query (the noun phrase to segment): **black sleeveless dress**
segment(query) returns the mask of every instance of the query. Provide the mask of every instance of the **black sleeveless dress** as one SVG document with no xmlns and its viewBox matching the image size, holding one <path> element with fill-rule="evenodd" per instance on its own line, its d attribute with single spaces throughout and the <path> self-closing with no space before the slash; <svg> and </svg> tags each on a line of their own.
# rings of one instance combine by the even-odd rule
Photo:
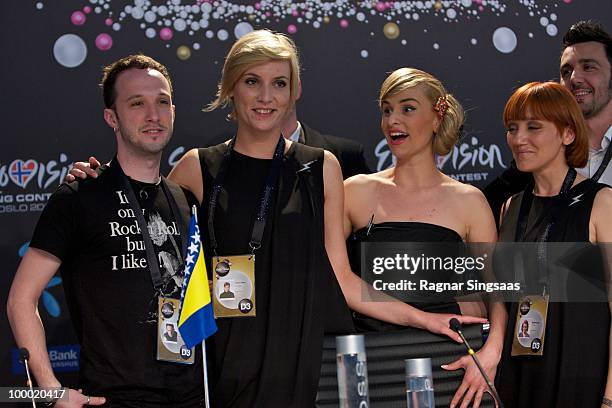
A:
<svg viewBox="0 0 612 408">
<path fill-rule="evenodd" d="M 497 385 L 499 393 L 506 407 L 600 408 L 607 378 L 608 362 L 608 342 L 610 323 L 610 313 L 608 304 L 604 302 L 574 302 L 570 303 L 550 302 L 548 312 L 543 356 L 510 356 L 518 306 L 515 302 L 509 305 L 509 318 L 502 357 L 498 370 Z M 559 215 L 548 242 L 588 242 L 591 209 L 597 192 L 606 186 L 588 179 L 576 185 L 570 190 L 569 196 L 581 199 L 570 206 L 565 205 Z M 527 224 L 526 241 L 535 241 L 546 224 L 541 214 L 549 209 L 554 198 L 534 196 Z M 514 196 L 500 228 L 500 241 L 514 241 L 516 226 L 523 192 Z"/>
<path fill-rule="evenodd" d="M 226 318 L 217 320 L 218 332 L 208 341 L 211 365 L 212 403 L 213 407 L 314 407 L 321 362 L 323 334 L 341 334 L 353 331 L 350 313 L 325 251 L 323 229 L 324 210 L 323 161 L 323 150 L 294 143 L 284 157 L 273 207 L 269 212 L 261 247 L 256 253 L 255 277 L 257 316 L 250 318 Z M 215 214 L 214 223 L 219 255 L 236 255 L 249 253 L 249 242 L 257 204 L 272 160 L 257 159 L 233 152 Z M 210 243 L 207 234 L 207 212 L 214 178 L 217 174 L 227 146 L 223 144 L 199 150 L 204 184 L 204 199 L 200 221 L 210 271 Z"/>
<path fill-rule="evenodd" d="M 438 225 L 419 222 L 383 222 L 364 227 L 354 232 L 350 238 L 348 244 L 351 267 L 356 274 L 360 274 L 360 242 L 462 242 L 462 237 L 454 230 Z M 353 318 L 357 331 L 364 332 L 375 332 L 406 329 L 406 327 L 389 323 L 354 312 Z M 438 303 L 428 302 L 426 303 L 410 303 L 416 308 L 429 312 L 461 314 L 459 306 L 456 302 L 450 302 Z"/>
</svg>

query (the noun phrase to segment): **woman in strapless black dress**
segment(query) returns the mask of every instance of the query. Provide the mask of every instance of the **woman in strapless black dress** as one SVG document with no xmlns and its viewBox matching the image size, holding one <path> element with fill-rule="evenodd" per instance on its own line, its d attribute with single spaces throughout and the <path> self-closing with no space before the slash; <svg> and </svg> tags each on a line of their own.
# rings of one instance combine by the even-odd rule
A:
<svg viewBox="0 0 612 408">
<path fill-rule="evenodd" d="M 378 102 L 382 113 L 381 127 L 391 151 L 396 159 L 395 166 L 374 174 L 355 176 L 345 181 L 345 236 L 353 235 L 354 241 L 413 242 L 496 242 L 495 223 L 490 209 L 482 193 L 475 187 L 463 184 L 445 175 L 436 168 L 435 156 L 448 154 L 456 143 L 464 117 L 463 110 L 458 101 L 446 91 L 440 81 L 425 72 L 411 68 L 401 68 L 390 74 L 382 85 Z M 454 317 L 467 324 L 479 321 L 473 315 L 482 313 L 484 306 L 474 303 L 461 305 L 453 302 L 406 304 L 411 310 L 409 325 L 457 339 L 457 335 L 449 329 L 449 320 Z M 478 354 L 490 377 L 494 379 L 501 352 L 506 316 L 503 304 L 491 303 L 488 311 L 491 324 L 491 332 L 488 340 Z M 466 370 L 463 382 L 451 402 L 451 406 L 467 406 L 470 401 L 477 407 L 486 389 L 486 384 L 469 356 L 443 367 L 452 371 L 462 368 Z M 393 330 L 401 327 L 356 314 L 356 324 L 366 330 Z"/>
<path fill-rule="evenodd" d="M 533 174 L 533 182 L 522 192 L 512 197 L 502 211 L 500 240 L 523 242 L 584 242 L 599 243 L 612 241 L 612 189 L 605 185 L 583 177 L 573 169 L 586 166 L 588 154 L 588 131 L 579 107 L 573 95 L 558 83 L 528 83 L 521 87 L 511 96 L 504 110 L 504 123 L 507 129 L 507 140 L 520 171 Z M 563 408 L 578 407 L 593 408 L 612 406 L 612 363 L 610 357 L 610 306 L 606 301 L 594 302 L 577 301 L 559 302 L 551 298 L 547 314 L 542 356 L 526 355 L 511 355 L 513 340 L 517 334 L 517 303 L 510 304 L 509 321 L 498 379 L 498 389 L 506 407 L 546 407 Z M 590 279 L 604 283 L 607 278 L 600 264 L 588 271 Z M 600 258 L 595 247 L 589 258 Z M 575 292 L 575 283 L 568 285 L 570 295 Z M 537 272 L 537 267 L 529 269 Z"/>
</svg>

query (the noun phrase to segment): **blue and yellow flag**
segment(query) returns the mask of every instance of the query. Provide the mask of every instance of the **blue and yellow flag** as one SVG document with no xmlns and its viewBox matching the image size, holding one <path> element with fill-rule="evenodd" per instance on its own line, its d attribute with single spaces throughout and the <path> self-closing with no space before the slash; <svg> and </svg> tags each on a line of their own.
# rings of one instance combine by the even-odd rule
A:
<svg viewBox="0 0 612 408">
<path fill-rule="evenodd" d="M 207 275 L 203 249 L 201 244 L 199 228 L 194 214 L 191 219 L 189 230 L 189 243 L 185 259 L 185 273 L 181 295 L 181 308 L 178 327 L 181 335 L 185 342 L 186 346 L 190 348 L 201 342 L 216 332 L 217 328 L 214 318 Z"/>
</svg>

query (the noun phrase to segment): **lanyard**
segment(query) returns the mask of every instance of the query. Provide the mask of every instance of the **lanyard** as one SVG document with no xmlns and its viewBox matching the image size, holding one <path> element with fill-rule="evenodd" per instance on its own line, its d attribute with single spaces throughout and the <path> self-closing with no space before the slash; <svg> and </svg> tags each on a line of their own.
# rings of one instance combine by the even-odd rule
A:
<svg viewBox="0 0 612 408">
<path fill-rule="evenodd" d="M 274 154 L 272 162 L 266 178 L 266 182 L 260 198 L 252 230 L 251 238 L 249 245 L 253 254 L 259 247 L 260 249 L 269 208 L 274 195 L 273 194 L 277 187 L 285 146 L 285 140 L 282 134 L 279 138 Z M 217 256 L 217 242 L 214 227 L 214 217 L 219 195 L 230 163 L 232 154 L 236 140 L 235 135 L 230 142 L 224 156 L 217 175 L 214 180 L 208 211 L 208 229 L 211 247 L 214 255 Z"/>
<path fill-rule="evenodd" d="M 159 266 L 159 264 L 143 213 L 135 194 L 129 178 L 123 171 L 116 157 L 111 161 L 111 168 L 115 167 L 121 178 L 122 182 L 122 186 L 128 199 L 128 202 L 134 214 L 143 239 L 147 260 L 148 267 L 154 288 L 160 293 L 163 288 L 164 284 Z M 186 244 L 184 233 L 181 228 L 179 219 L 180 213 L 176 202 L 168 188 L 166 179 L 162 175 L 161 180 L 162 190 L 169 205 L 172 216 L 177 226 L 181 239 L 181 247 L 185 250 Z M 180 264 L 179 270 L 183 268 L 183 261 L 181 252 L 179 249 L 176 254 Z M 170 239 L 174 239 L 170 234 Z"/>
<path fill-rule="evenodd" d="M 603 160 L 595 174 L 590 178 L 593 180 L 597 182 L 607 167 L 610 161 L 612 154 L 612 141 L 611 141 L 606 150 Z"/>
<path fill-rule="evenodd" d="M 539 282 L 543 285 L 545 294 L 547 285 L 546 262 L 547 257 L 546 244 L 550 236 L 550 232 L 554 225 L 564 202 L 565 202 L 570 189 L 574 182 L 577 173 L 575 169 L 569 168 L 561 187 L 559 194 L 555 199 L 552 206 L 548 210 L 543 212 L 539 220 L 545 219 L 546 223 L 545 227 L 536 239 L 538 243 L 537 250 L 537 259 L 539 278 Z M 533 191 L 534 183 L 532 179 L 528 184 L 523 193 L 515 234 L 515 242 L 525 242 L 526 238 L 527 224 L 533 199 Z"/>
</svg>

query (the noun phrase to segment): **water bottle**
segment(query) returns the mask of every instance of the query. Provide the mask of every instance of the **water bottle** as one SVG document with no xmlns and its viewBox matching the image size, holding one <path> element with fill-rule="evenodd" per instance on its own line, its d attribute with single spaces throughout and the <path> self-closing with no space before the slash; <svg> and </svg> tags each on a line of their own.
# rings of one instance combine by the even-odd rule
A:
<svg viewBox="0 0 612 408">
<path fill-rule="evenodd" d="M 431 358 L 417 358 L 415 359 L 405 359 L 406 375 L 406 382 L 407 408 L 435 408 L 432 374 Z"/>
<path fill-rule="evenodd" d="M 367 370 L 365 347 L 364 339 L 363 335 L 336 336 L 337 373 L 340 408 L 369 408 L 369 402 Z"/>
</svg>

